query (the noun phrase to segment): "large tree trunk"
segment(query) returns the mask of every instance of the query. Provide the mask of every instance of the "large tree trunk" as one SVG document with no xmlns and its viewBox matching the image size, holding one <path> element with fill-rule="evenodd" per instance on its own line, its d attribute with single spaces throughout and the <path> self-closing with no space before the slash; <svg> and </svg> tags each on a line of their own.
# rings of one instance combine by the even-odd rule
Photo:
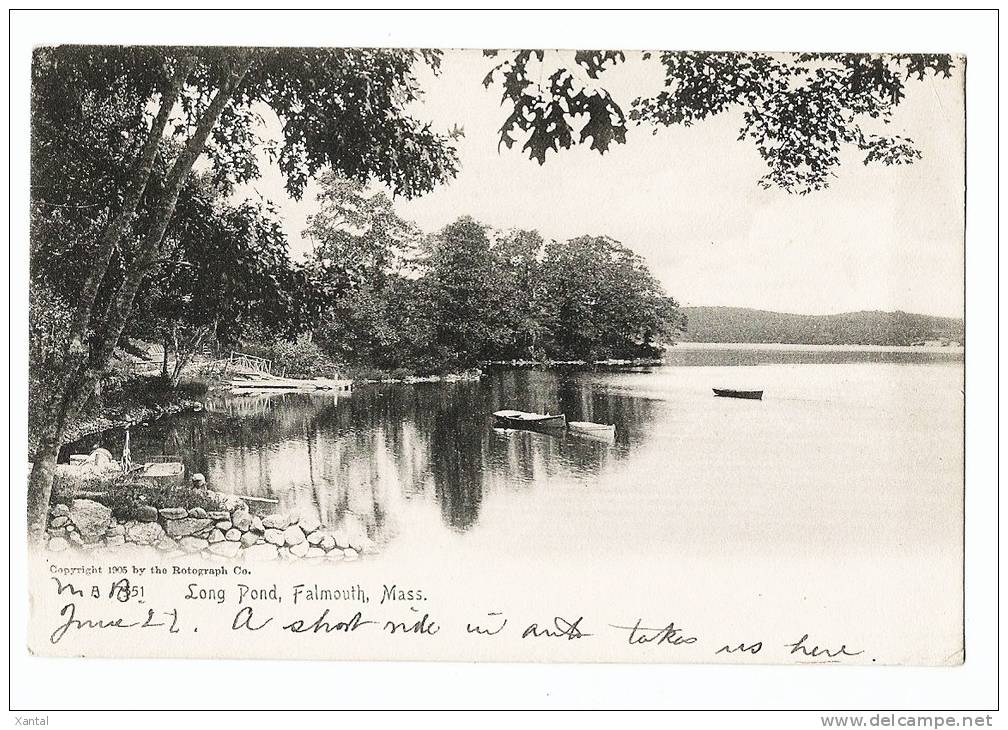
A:
<svg viewBox="0 0 1008 730">
<path fill-rule="evenodd" d="M 161 247 L 165 231 L 184 183 L 224 108 L 230 101 L 248 69 L 251 57 L 244 51 L 236 60 L 227 79 L 218 90 L 197 124 L 196 129 L 171 169 L 150 227 L 120 289 L 107 308 L 102 321 L 93 329 L 96 342 L 86 363 L 75 366 L 71 356 L 67 360 L 68 373 L 57 392 L 51 418 L 46 419 L 49 425 L 40 442 L 29 483 L 28 516 L 29 527 L 45 524 L 50 501 L 56 460 L 65 430 L 78 416 L 108 367 L 131 311 L 133 302 L 143 277 L 148 273 Z M 83 349 L 78 338 L 70 347 L 78 354 Z M 187 70 L 177 72 L 184 83 Z M 79 309 L 75 321 L 83 319 Z M 160 112 L 151 131 L 161 118 Z M 104 275 L 104 267 L 98 284 Z"/>
</svg>

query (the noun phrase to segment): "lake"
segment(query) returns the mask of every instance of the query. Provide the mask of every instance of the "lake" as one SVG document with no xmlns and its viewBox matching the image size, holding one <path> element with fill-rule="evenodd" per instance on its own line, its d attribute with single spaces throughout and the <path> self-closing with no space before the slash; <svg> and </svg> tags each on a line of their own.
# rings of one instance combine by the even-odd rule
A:
<svg viewBox="0 0 1008 730">
<path fill-rule="evenodd" d="M 957 550 L 961 534 L 963 385 L 963 351 L 880 348 L 681 345 L 671 350 L 668 365 L 620 372 L 492 371 L 479 382 L 360 385 L 350 393 L 320 394 L 290 393 L 210 396 L 204 413 L 183 415 L 132 430 L 133 461 L 155 454 L 180 454 L 189 473 L 203 472 L 213 490 L 278 500 L 278 511 L 318 514 L 326 525 L 351 517 L 392 555 L 424 550 L 542 556 L 709 556 L 737 550 L 774 555 L 790 549 L 829 557 L 837 551 Z M 567 418 L 616 424 L 615 441 L 605 442 L 568 433 L 553 434 L 493 429 L 490 413 L 505 408 L 567 414 Z M 764 389 L 762 402 L 713 398 L 711 387 Z M 122 437 L 113 435 L 107 445 L 118 455 Z"/>
</svg>

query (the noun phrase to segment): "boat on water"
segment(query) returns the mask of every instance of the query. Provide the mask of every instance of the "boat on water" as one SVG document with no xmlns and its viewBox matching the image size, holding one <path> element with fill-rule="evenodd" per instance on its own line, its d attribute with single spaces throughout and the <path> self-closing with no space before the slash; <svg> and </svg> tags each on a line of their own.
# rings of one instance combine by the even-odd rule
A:
<svg viewBox="0 0 1008 730">
<path fill-rule="evenodd" d="M 570 431 L 577 433 L 599 435 L 615 434 L 615 425 L 580 421 L 571 421 L 567 424 Z"/>
<path fill-rule="evenodd" d="M 502 410 L 493 413 L 496 426 L 501 427 L 519 429 L 524 428 L 528 429 L 547 428 L 565 428 L 567 424 L 565 414 L 544 414 L 524 412 L 515 410 Z"/>
<path fill-rule="evenodd" d="M 763 395 L 763 390 L 745 390 L 723 389 L 713 388 L 714 395 L 717 397 L 724 397 L 746 399 L 761 400 Z"/>
</svg>

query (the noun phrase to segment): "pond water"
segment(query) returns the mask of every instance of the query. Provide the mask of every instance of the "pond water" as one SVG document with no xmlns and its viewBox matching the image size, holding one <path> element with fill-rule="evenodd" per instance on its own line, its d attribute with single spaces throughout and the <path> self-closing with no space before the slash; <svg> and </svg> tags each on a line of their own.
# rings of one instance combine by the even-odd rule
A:
<svg viewBox="0 0 1008 730">
<path fill-rule="evenodd" d="M 729 559 L 734 555 L 781 556 L 797 552 L 829 562 L 839 555 L 939 555 L 953 564 L 960 550 L 963 458 L 963 356 L 961 350 L 692 345 L 673 348 L 665 366 L 610 372 L 493 371 L 477 382 L 363 385 L 346 394 L 290 393 L 210 396 L 204 413 L 183 415 L 132 430 L 133 461 L 160 454 L 178 454 L 190 473 L 203 472 L 214 490 L 277 500 L 272 510 L 317 514 L 329 525 L 351 516 L 384 546 L 385 557 L 443 550 L 451 554 L 534 556 L 549 561 L 575 555 L 585 559 Z M 505 408 L 566 414 L 567 418 L 616 424 L 615 440 L 605 441 L 575 435 L 494 430 L 490 413 Z M 714 398 L 712 387 L 765 390 L 762 402 Z M 107 434 L 104 443 L 118 456 L 122 434 Z"/>
</svg>

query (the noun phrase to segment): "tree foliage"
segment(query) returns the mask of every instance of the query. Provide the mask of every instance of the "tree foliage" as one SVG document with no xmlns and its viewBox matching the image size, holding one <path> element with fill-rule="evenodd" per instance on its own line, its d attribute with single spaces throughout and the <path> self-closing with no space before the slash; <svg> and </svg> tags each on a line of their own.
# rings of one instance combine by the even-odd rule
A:
<svg viewBox="0 0 1008 730">
<path fill-rule="evenodd" d="M 484 86 L 500 85 L 503 105 L 510 111 L 499 131 L 501 144 L 509 149 L 524 136 L 523 151 L 542 165 L 549 154 L 590 140 L 590 147 L 604 154 L 612 143 L 625 143 L 628 122 L 651 126 L 691 126 L 714 115 L 735 111 L 742 116 L 738 140 L 753 143 L 768 168 L 759 185 L 801 194 L 825 188 L 840 166 L 842 149 L 850 146 L 860 151 L 864 164 L 902 165 L 922 157 L 912 138 L 884 133 L 909 81 L 951 77 L 953 57 L 941 54 L 763 53 L 668 51 L 642 54 L 644 59 L 658 61 L 664 73 L 664 88 L 653 95 L 637 97 L 629 103 L 617 101 L 599 82 L 604 71 L 625 61 L 624 53 L 612 51 L 577 51 L 569 65 L 559 53 L 523 50 L 508 55 L 485 76 Z M 488 50 L 487 55 L 497 57 L 501 52 Z"/>
</svg>

